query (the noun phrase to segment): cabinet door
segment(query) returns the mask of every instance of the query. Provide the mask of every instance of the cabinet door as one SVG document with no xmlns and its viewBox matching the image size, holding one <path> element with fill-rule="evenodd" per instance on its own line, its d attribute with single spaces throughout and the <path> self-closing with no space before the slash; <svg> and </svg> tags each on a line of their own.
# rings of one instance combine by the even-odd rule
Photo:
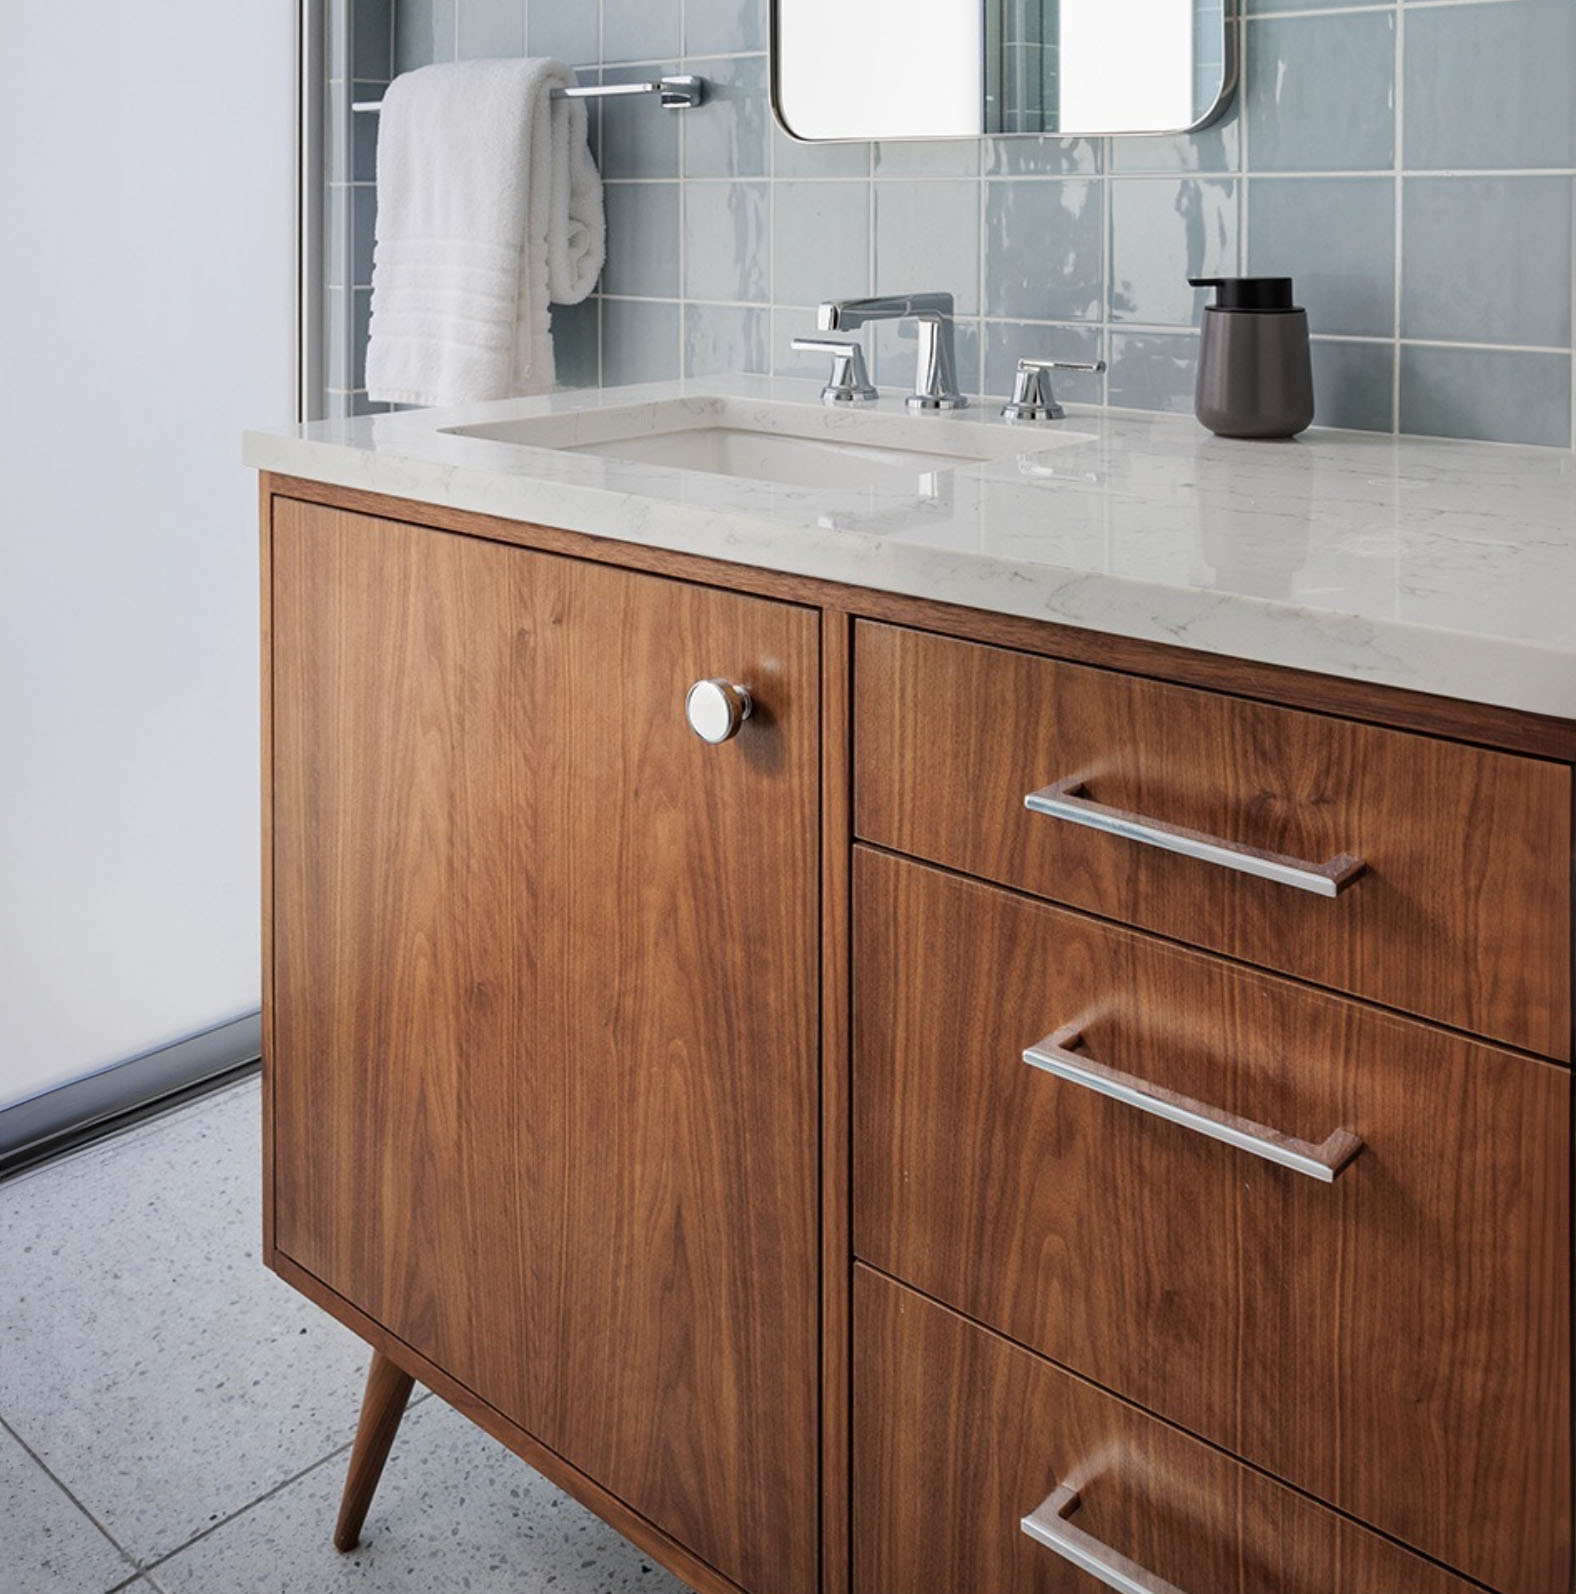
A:
<svg viewBox="0 0 1576 1594">
<path fill-rule="evenodd" d="M 801 1594 L 816 1583 L 817 616 L 797 607 L 276 499 L 273 541 L 273 1050 L 270 1058 L 276 1247 L 747 1589 Z M 758 706 L 735 741 L 711 747 L 690 733 L 681 706 L 689 683 L 707 675 L 743 682 Z"/>
</svg>

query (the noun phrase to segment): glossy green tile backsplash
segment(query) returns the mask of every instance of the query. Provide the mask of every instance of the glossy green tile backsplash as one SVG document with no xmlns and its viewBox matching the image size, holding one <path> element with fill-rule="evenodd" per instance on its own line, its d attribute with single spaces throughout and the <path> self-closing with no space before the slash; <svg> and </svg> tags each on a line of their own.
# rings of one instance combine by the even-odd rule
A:
<svg viewBox="0 0 1576 1594">
<path fill-rule="evenodd" d="M 735 370 L 822 374 L 788 347 L 822 297 L 945 287 L 958 297 L 961 379 L 976 394 L 1004 393 L 1018 354 L 1107 358 L 1108 375 L 1067 384 L 1067 397 L 1146 409 L 1190 409 L 1201 301 L 1186 276 L 1236 271 L 1294 275 L 1313 328 L 1320 423 L 1572 446 L 1573 193 L 1576 189 L 1576 7 L 1571 0 L 1406 0 L 1321 6 L 1290 0 L 1250 0 L 1239 23 L 1243 84 L 1226 119 L 1201 134 L 1168 139 L 1004 139 L 905 144 L 797 145 L 774 127 L 766 99 L 766 0 L 393 0 L 390 37 L 388 0 L 354 0 L 371 58 L 381 37 L 395 71 L 459 56 L 553 54 L 607 80 L 675 69 L 699 72 L 716 88 L 712 104 L 678 115 L 641 100 L 606 104 L 592 116 L 609 209 L 609 259 L 598 297 L 554 315 L 563 380 L 608 383 Z M 907 389 L 914 347 L 888 324 L 871 330 L 870 356 L 878 385 Z M 351 219 L 356 321 L 364 328 L 366 201 Z M 353 179 L 370 177 L 358 127 Z M 857 62 L 839 62 L 857 93 Z"/>
</svg>

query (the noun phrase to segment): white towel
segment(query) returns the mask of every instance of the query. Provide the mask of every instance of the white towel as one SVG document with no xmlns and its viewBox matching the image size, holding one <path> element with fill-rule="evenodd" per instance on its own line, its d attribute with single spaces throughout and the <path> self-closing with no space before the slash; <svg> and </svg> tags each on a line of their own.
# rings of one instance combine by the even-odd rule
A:
<svg viewBox="0 0 1576 1594">
<path fill-rule="evenodd" d="M 577 304 L 592 291 L 604 261 L 605 229 L 601 183 L 586 142 L 586 107 L 578 100 L 550 100 L 551 88 L 575 83 L 569 67 L 553 59 L 465 61 L 424 67 L 396 78 L 382 99 L 377 154 L 378 199 L 367 372 L 369 399 L 419 405 L 448 405 L 550 391 L 555 381 L 549 302 Z"/>
</svg>

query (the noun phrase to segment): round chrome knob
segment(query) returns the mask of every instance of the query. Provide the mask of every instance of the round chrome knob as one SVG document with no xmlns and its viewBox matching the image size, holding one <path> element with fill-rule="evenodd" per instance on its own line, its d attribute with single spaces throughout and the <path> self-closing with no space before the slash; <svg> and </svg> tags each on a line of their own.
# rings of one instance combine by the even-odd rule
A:
<svg viewBox="0 0 1576 1594">
<path fill-rule="evenodd" d="M 746 688 L 718 677 L 698 681 L 690 687 L 685 700 L 685 716 L 692 730 L 706 743 L 720 744 L 734 737 L 745 719 L 749 718 L 753 707 L 751 696 Z"/>
</svg>

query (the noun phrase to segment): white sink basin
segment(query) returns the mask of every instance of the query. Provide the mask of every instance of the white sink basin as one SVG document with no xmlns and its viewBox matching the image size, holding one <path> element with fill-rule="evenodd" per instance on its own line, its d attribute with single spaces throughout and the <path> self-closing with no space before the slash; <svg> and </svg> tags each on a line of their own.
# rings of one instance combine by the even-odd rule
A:
<svg viewBox="0 0 1576 1594">
<path fill-rule="evenodd" d="M 727 397 L 696 396 L 657 402 L 444 428 L 453 434 L 524 447 L 556 450 L 808 489 L 866 489 L 931 497 L 940 472 L 1039 452 L 1090 438 L 1056 425 L 1012 428 L 985 418 L 991 411 L 919 416 Z"/>
<path fill-rule="evenodd" d="M 949 467 L 979 462 L 979 456 L 903 449 L 883 445 L 755 431 L 740 427 L 703 425 L 682 430 L 576 445 L 571 450 L 642 462 L 803 487 L 858 488 L 883 482 L 895 488 L 911 488 L 918 477 Z"/>
</svg>

